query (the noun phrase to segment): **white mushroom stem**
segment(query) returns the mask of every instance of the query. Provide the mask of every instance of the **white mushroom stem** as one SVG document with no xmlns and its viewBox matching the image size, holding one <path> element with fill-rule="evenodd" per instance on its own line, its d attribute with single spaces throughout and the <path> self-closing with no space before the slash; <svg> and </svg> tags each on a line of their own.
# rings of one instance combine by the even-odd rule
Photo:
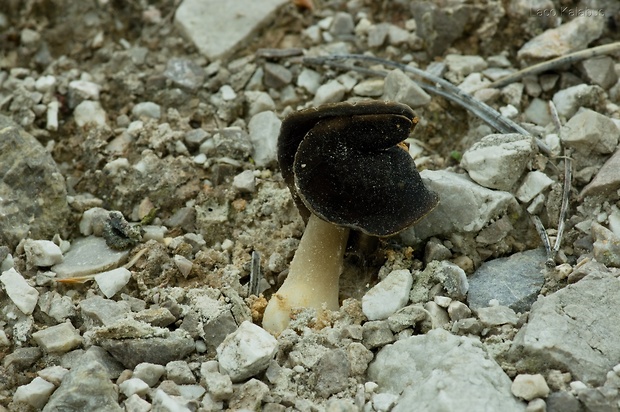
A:
<svg viewBox="0 0 620 412">
<path fill-rule="evenodd" d="M 338 310 L 339 280 L 343 265 L 343 258 L 350 229 L 339 227 L 323 220 L 311 214 L 297 250 L 289 268 L 289 274 L 280 289 L 272 297 L 265 310 L 263 320 L 263 328 L 273 333 L 279 333 L 288 326 L 292 308 L 315 308 L 319 313 L 322 309 L 333 310 Z"/>
</svg>

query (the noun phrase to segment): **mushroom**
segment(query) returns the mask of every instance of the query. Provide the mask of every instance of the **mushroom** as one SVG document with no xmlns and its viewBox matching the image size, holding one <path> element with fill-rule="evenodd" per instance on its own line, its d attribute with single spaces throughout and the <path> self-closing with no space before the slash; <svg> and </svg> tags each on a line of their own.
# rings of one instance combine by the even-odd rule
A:
<svg viewBox="0 0 620 412">
<path fill-rule="evenodd" d="M 293 113 L 283 121 L 278 141 L 278 160 L 283 177 L 306 224 L 305 230 L 290 266 L 287 278 L 268 303 L 263 318 L 263 328 L 277 334 L 288 326 L 292 308 L 308 308 L 338 310 L 339 279 L 350 229 L 378 237 L 391 236 L 409 227 L 431 211 L 438 203 L 438 196 L 424 186 L 414 162 L 403 143 L 417 122 L 412 110 L 404 104 L 379 101 L 328 104 Z"/>
</svg>

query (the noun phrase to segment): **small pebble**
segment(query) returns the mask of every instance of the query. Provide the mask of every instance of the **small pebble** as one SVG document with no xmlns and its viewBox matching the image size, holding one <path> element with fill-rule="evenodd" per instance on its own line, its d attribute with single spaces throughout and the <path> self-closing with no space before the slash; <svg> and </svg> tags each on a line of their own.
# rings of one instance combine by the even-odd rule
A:
<svg viewBox="0 0 620 412">
<path fill-rule="evenodd" d="M 82 344 L 82 339 L 78 330 L 76 330 L 70 322 L 65 322 L 33 333 L 32 336 L 37 343 L 45 352 L 52 353 L 64 353 L 73 349 Z"/>
<path fill-rule="evenodd" d="M 142 102 L 136 104 L 132 109 L 133 116 L 138 117 L 143 117 L 141 116 L 157 119 L 161 118 L 161 108 L 158 104 L 151 102 Z"/>
<path fill-rule="evenodd" d="M 278 344 L 275 338 L 265 330 L 254 324 L 247 321 L 244 321 L 235 332 L 227 336 L 225 340 L 217 347 L 217 355 L 221 368 L 227 372 L 233 382 L 237 383 L 255 375 L 265 370 L 276 352 Z"/>
<path fill-rule="evenodd" d="M 144 396 L 147 392 L 149 388 L 149 385 L 140 379 L 136 378 L 132 378 L 124 381 L 119 385 L 119 389 L 126 397 L 130 397 L 135 394 L 140 396 Z"/>
<path fill-rule="evenodd" d="M 47 402 L 50 396 L 55 391 L 55 385 L 39 377 L 35 377 L 29 384 L 19 386 L 16 390 L 13 396 L 13 401 L 17 403 L 25 403 L 39 410 L 43 408 Z"/>
<path fill-rule="evenodd" d="M 107 115 L 101 104 L 97 101 L 83 100 L 74 110 L 74 120 L 79 127 L 83 127 L 91 123 L 97 126 L 105 126 L 107 123 Z"/>
<path fill-rule="evenodd" d="M 29 285 L 22 275 L 12 268 L 0 274 L 0 281 L 3 285 L 4 289 L 8 296 L 18 309 L 27 315 L 32 314 L 37 303 L 39 295 L 39 293 L 36 289 Z"/>
<path fill-rule="evenodd" d="M 94 277 L 96 283 L 107 298 L 111 298 L 123 288 L 128 283 L 131 278 L 131 272 L 125 268 L 118 268 L 112 270 L 100 273 Z"/>
<path fill-rule="evenodd" d="M 24 249 L 27 261 L 30 265 L 41 267 L 49 267 L 62 262 L 63 260 L 63 256 L 59 246 L 50 241 L 44 240 L 36 240 L 28 239 L 24 244 Z"/>
<path fill-rule="evenodd" d="M 527 401 L 537 398 L 544 398 L 548 396 L 550 392 L 550 390 L 544 378 L 541 374 L 530 375 L 532 374 L 518 374 L 515 378 L 511 386 L 511 390 L 514 395 Z"/>
<path fill-rule="evenodd" d="M 331 80 L 326 83 L 322 85 L 317 89 L 313 102 L 313 106 L 319 106 L 323 104 L 339 102 L 343 99 L 346 89 L 341 83 L 336 80 Z"/>
<path fill-rule="evenodd" d="M 381 281 L 366 293 L 362 299 L 362 310 L 369 320 L 375 320 L 386 319 L 391 315 L 406 305 L 409 298 L 409 294 L 413 281 L 411 274 L 407 269 L 393 271 L 389 274 Z"/>
</svg>

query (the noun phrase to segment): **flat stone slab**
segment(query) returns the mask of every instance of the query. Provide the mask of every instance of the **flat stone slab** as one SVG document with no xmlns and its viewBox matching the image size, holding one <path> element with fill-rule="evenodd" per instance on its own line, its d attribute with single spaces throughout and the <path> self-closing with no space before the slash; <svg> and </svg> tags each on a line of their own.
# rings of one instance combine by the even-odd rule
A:
<svg viewBox="0 0 620 412">
<path fill-rule="evenodd" d="M 534 249 L 524 252 L 516 253 L 508 257 L 491 260 L 483 263 L 469 279 L 468 306 L 472 309 L 484 308 L 489 306 L 489 300 L 494 299 L 498 300 L 500 305 L 507 306 L 517 312 L 527 312 L 536 299 L 544 283 L 544 275 L 542 271 L 545 267 L 546 255 L 544 249 Z"/>
<path fill-rule="evenodd" d="M 617 337 L 620 336 L 620 323 L 617 318 L 620 308 L 620 280 L 608 272 L 598 271 L 590 274 L 580 281 L 539 300 L 532 307 L 528 322 L 517 334 L 509 353 L 517 362 L 518 371 L 525 370 L 529 373 L 544 373 L 551 368 L 571 372 L 573 380 L 579 380 L 589 385 L 598 386 L 605 382 L 607 372 L 620 362 L 620 344 Z"/>
<path fill-rule="evenodd" d="M 278 8 L 290 1 L 286 0 L 237 0 L 231 1 L 209 0 L 184 0 L 178 8 L 175 15 L 175 23 L 188 40 L 193 42 L 200 52 L 210 59 L 215 60 L 227 57 L 244 44 L 255 32 L 273 19 Z"/>
<path fill-rule="evenodd" d="M 52 267 L 52 271 L 56 273 L 59 279 L 66 278 L 84 276 L 102 272 L 118 267 L 126 261 L 129 251 L 118 251 L 110 249 L 103 238 L 92 236 L 75 240 L 72 244 L 70 250 L 65 254 L 65 258 L 63 262 Z"/>
</svg>

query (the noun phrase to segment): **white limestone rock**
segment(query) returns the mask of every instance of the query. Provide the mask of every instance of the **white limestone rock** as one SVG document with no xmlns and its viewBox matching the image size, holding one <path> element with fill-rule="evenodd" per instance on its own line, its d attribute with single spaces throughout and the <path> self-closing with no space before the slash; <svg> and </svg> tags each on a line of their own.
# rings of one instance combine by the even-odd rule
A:
<svg viewBox="0 0 620 412">
<path fill-rule="evenodd" d="M 53 242 L 45 240 L 35 240 L 29 239 L 24 242 L 24 250 L 26 254 L 27 262 L 31 265 L 39 267 L 49 267 L 62 262 L 63 260 L 62 250 Z"/>
<path fill-rule="evenodd" d="M 217 350 L 218 360 L 222 369 L 226 371 L 230 377 L 233 383 L 240 382 L 257 374 L 266 369 L 270 361 L 276 353 L 278 345 L 277 340 L 270 334 L 260 327 L 248 321 L 244 321 L 235 332 L 227 336 L 225 340 L 218 346 Z"/>
<path fill-rule="evenodd" d="M 36 377 L 28 384 L 19 386 L 14 393 L 13 400 L 16 403 L 25 403 L 39 410 L 43 408 L 47 402 L 50 396 L 55 391 L 55 385 L 45 380 L 40 377 Z"/>
<path fill-rule="evenodd" d="M 365 294 L 362 299 L 362 311 L 369 320 L 379 320 L 386 319 L 407 304 L 409 298 L 409 294 L 413 281 L 410 271 L 406 269 L 393 271 Z"/>
<path fill-rule="evenodd" d="M 536 149 L 532 137 L 518 134 L 493 134 L 485 137 L 476 143 L 463 154 L 461 164 L 467 171 L 472 180 L 487 188 L 510 191 L 519 179 L 532 159 Z"/>
<path fill-rule="evenodd" d="M 9 298 L 17 307 L 21 311 L 28 316 L 33 312 L 38 300 L 39 293 L 36 289 L 29 285 L 22 275 L 12 268 L 0 274 L 0 280 Z"/>
<path fill-rule="evenodd" d="M 76 330 L 70 322 L 65 322 L 39 331 L 32 334 L 34 339 L 43 350 L 49 353 L 65 353 L 81 345 L 82 339 L 78 330 Z"/>
<path fill-rule="evenodd" d="M 127 269 L 123 267 L 100 273 L 94 277 L 96 283 L 107 298 L 111 298 L 127 284 L 131 278 L 131 272 Z"/>
<path fill-rule="evenodd" d="M 489 410 L 500 410 L 506 412 L 523 412 L 526 405 L 512 396 L 510 379 L 490 355 L 486 353 L 480 341 L 473 338 L 455 336 L 442 329 L 434 329 L 426 334 L 413 336 L 384 347 L 378 352 L 368 369 L 368 379 L 377 383 L 379 387 L 377 392 L 400 395 L 392 411 L 396 412 L 411 411 L 411 405 L 416 405 L 415 411 L 461 410 L 466 411 Z"/>
</svg>

